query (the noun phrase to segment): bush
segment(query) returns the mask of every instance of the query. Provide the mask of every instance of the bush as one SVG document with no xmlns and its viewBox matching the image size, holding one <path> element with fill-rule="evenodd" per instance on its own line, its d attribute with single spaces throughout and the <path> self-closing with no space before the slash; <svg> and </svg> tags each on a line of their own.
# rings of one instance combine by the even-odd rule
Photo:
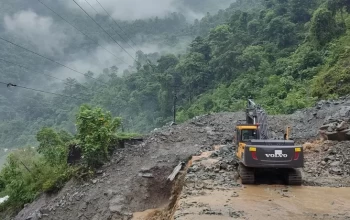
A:
<svg viewBox="0 0 350 220">
<path fill-rule="evenodd" d="M 0 191 L 3 191 L 3 195 L 8 195 L 9 199 L 6 203 L 2 205 L 2 209 L 7 206 L 10 213 L 22 208 L 25 203 L 32 202 L 41 192 L 55 192 L 63 187 L 64 183 L 71 178 L 74 172 L 74 168 L 68 166 L 66 162 L 67 156 L 67 141 L 71 140 L 72 136 L 63 131 L 57 132 L 50 128 L 42 128 L 37 135 L 37 139 L 39 143 L 39 147 L 36 149 L 32 147 L 23 148 L 15 151 L 7 157 L 7 161 L 0 173 Z"/>
<path fill-rule="evenodd" d="M 65 182 L 71 177 L 70 169 L 65 165 L 52 165 L 43 157 L 36 152 L 33 148 L 29 147 L 29 148 L 20 149 L 9 155 L 7 162 L 1 172 L 0 175 L 4 183 L 4 194 L 8 195 L 9 199 L 5 204 L 13 210 L 21 209 L 24 204 L 32 201 L 42 192 L 52 192 L 62 187 Z"/>
<path fill-rule="evenodd" d="M 117 128 L 121 125 L 121 118 L 112 118 L 110 112 L 105 112 L 100 108 L 92 108 L 86 105 L 82 105 L 77 116 L 77 125 L 78 133 L 77 137 L 80 143 L 85 161 L 89 167 L 97 167 L 103 164 L 108 158 L 109 152 L 109 147 Z"/>
</svg>

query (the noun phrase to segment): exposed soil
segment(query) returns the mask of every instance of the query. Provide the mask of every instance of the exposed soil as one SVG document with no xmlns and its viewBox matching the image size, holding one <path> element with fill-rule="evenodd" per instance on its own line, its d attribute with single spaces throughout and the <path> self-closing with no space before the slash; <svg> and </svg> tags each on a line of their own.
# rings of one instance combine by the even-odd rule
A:
<svg viewBox="0 0 350 220">
<path fill-rule="evenodd" d="M 202 116 L 180 125 L 158 129 L 150 134 L 143 143 L 116 150 L 111 162 L 103 167 L 95 178 L 87 182 L 82 183 L 70 182 L 56 195 L 49 196 L 43 195 L 34 202 L 26 206 L 14 219 L 19 220 L 36 219 L 65 220 L 70 219 L 87 220 L 132 219 L 170 219 L 178 209 L 176 205 L 182 203 L 181 197 L 196 198 L 210 192 L 220 197 L 220 193 L 226 191 L 229 196 L 235 191 L 243 198 L 254 200 L 252 195 L 253 191 L 248 191 L 251 187 L 242 190 L 236 170 L 237 163 L 234 158 L 231 143 L 236 122 L 244 118 L 244 113 L 221 113 L 217 114 Z M 350 100 L 341 100 L 334 102 L 321 102 L 314 108 L 303 110 L 289 116 L 273 116 L 268 118 L 270 135 L 275 138 L 282 137 L 286 126 L 291 126 L 293 137 L 300 145 L 308 141 L 307 150 L 305 168 L 303 173 L 305 181 L 304 185 L 330 187 L 349 186 L 349 153 L 348 142 L 326 142 L 312 143 L 317 137 L 320 126 L 331 117 L 342 117 L 350 112 Z M 346 189 L 312 188 L 293 189 L 290 192 L 297 197 L 280 198 L 270 195 L 276 205 L 290 199 L 290 206 L 277 205 L 282 213 L 300 213 L 302 206 L 307 212 L 320 214 L 316 211 L 307 211 L 306 201 L 301 201 L 304 189 L 305 193 L 327 193 L 332 196 L 345 194 Z M 214 145 L 225 145 L 212 153 L 208 160 L 198 159 L 204 164 L 192 163 L 188 169 L 183 170 L 175 181 L 171 182 L 166 179 L 181 160 L 187 162 L 191 156 L 199 156 L 202 152 L 212 151 Z M 343 196 L 340 200 L 334 200 L 333 210 L 338 210 L 338 214 L 342 214 L 342 207 L 348 204 L 347 196 Z M 255 192 L 260 195 L 260 200 L 264 200 L 267 195 L 263 188 L 257 187 Z M 206 216 L 213 210 L 200 210 L 204 213 L 201 218 Z M 244 216 L 249 216 L 250 209 L 245 209 Z M 206 204 L 204 196 L 204 201 L 197 200 L 197 204 Z M 236 201 L 230 205 L 239 207 Z M 227 204 L 225 198 L 223 205 Z"/>
</svg>

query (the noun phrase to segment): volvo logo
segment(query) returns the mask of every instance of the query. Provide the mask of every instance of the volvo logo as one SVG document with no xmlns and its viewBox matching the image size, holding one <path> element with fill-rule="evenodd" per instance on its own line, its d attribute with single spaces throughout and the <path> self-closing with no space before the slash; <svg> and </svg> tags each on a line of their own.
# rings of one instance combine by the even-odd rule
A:
<svg viewBox="0 0 350 220">
<path fill-rule="evenodd" d="M 266 157 L 271 158 L 287 158 L 288 156 L 287 154 L 283 154 L 282 151 L 283 150 L 275 150 L 275 153 L 273 154 L 266 154 L 265 153 Z"/>
</svg>

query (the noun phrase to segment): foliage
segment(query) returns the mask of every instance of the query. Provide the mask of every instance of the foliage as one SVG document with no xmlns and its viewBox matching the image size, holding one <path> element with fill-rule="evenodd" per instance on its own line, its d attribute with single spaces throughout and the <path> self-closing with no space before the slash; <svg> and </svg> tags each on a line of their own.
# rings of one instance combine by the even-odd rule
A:
<svg viewBox="0 0 350 220">
<path fill-rule="evenodd" d="M 80 106 L 80 110 L 77 116 L 77 127 L 78 131 L 77 138 L 81 144 L 83 156 L 88 166 L 95 167 L 100 165 L 109 158 L 109 149 L 113 136 L 117 129 L 121 124 L 121 118 L 113 118 L 109 112 L 105 112 L 100 108 L 93 108 L 87 105 Z"/>
<path fill-rule="evenodd" d="M 137 133 L 131 133 L 119 132 L 121 133 L 117 133 L 115 136 L 116 139 L 119 140 L 129 140 L 129 139 L 142 137 L 142 135 Z"/>
<path fill-rule="evenodd" d="M 146 42 L 157 39 L 166 39 L 168 46 L 178 44 L 181 37 L 194 38 L 187 48 L 187 52 L 181 54 L 157 53 L 145 54 L 138 50 L 137 59 L 141 64 L 135 65 L 119 75 L 121 66 L 114 64 L 98 72 L 88 72 L 106 84 L 103 85 L 86 77 L 82 87 L 73 79 L 67 79 L 65 87 L 60 92 L 66 95 L 76 95 L 83 94 L 89 101 L 89 106 L 100 106 L 110 111 L 110 115 L 121 117 L 123 128 L 126 132 L 143 134 L 172 120 L 174 99 L 178 107 L 177 118 L 182 121 L 200 114 L 224 111 L 234 111 L 242 109 L 246 98 L 251 97 L 264 106 L 270 114 L 291 113 L 298 109 L 313 105 L 317 99 L 341 96 L 349 93 L 348 78 L 349 17 L 348 10 L 348 1 L 344 0 L 246 0 L 236 2 L 215 14 L 208 13 L 200 20 L 195 20 L 193 24 L 188 24 L 180 14 L 172 14 L 167 17 L 121 23 L 129 28 L 134 41 Z M 86 119 L 79 121 L 83 127 L 76 130 L 74 119 L 82 102 L 62 97 L 45 96 L 35 93 L 26 93 L 26 98 L 22 98 L 23 93 L 13 90 L 0 88 L 0 131 L 1 147 L 23 146 L 28 143 L 37 144 L 34 134 L 44 126 L 80 135 L 78 139 L 86 154 L 91 156 L 98 151 L 99 159 L 87 163 L 91 164 L 106 159 L 107 155 L 109 138 L 101 140 L 102 135 L 109 137 L 114 132 L 113 126 L 104 126 L 102 121 L 92 119 L 93 123 Z M 51 145 L 45 145 L 46 154 L 50 154 L 50 149 L 63 149 L 61 144 L 55 142 Z M 25 82 L 31 81 L 29 73 L 15 76 Z M 5 74 L 3 79 L 13 79 L 11 74 Z M 58 151 L 49 158 L 60 157 Z M 88 128 L 98 128 L 94 134 Z M 108 22 L 108 19 L 101 17 L 101 21 Z M 194 5 L 197 0 L 185 4 Z M 92 109 L 85 111 L 94 115 Z"/>
<path fill-rule="evenodd" d="M 7 162 L 2 170 L 1 169 L 0 178 L 4 185 L 4 194 L 8 195 L 9 199 L 2 208 L 6 207 L 14 211 L 21 208 L 24 204 L 32 201 L 42 192 L 52 192 L 60 189 L 63 185 L 71 176 L 73 172 L 73 168 L 68 168 L 66 164 L 52 164 L 43 157 L 38 154 L 34 148 L 30 147 L 18 150 L 17 150 L 8 157 Z"/>
<path fill-rule="evenodd" d="M 43 128 L 38 132 L 37 137 L 38 142 L 40 143 L 38 147 L 37 151 L 44 156 L 47 161 L 48 162 L 53 165 L 58 165 L 64 163 L 66 159 L 67 153 L 67 147 L 63 144 L 68 142 L 73 138 L 69 136 L 69 134 L 65 132 L 61 132 L 60 135 L 57 133 L 51 128 Z"/>
<path fill-rule="evenodd" d="M 37 140 L 39 144 L 38 148 L 31 147 L 23 148 L 15 151 L 8 156 L 7 161 L 0 174 L 0 192 L 4 195 L 8 195 L 10 199 L 6 203 L 0 207 L 0 211 L 9 211 L 10 213 L 19 209 L 26 203 L 33 201 L 39 194 L 44 192 L 49 193 L 56 192 L 63 187 L 66 182 L 74 176 L 80 175 L 81 170 L 89 172 L 98 165 L 103 164 L 108 158 L 112 140 L 121 140 L 138 136 L 138 134 L 126 133 L 124 132 L 116 133 L 117 128 L 121 125 L 121 118 L 112 118 L 110 113 L 104 111 L 100 108 L 92 108 L 86 105 L 82 105 L 76 118 L 78 133 L 75 137 L 63 130 L 56 131 L 52 128 L 44 127 L 37 134 Z M 68 147 L 73 144 L 78 144 L 82 148 L 83 157 L 87 164 L 87 167 L 79 166 L 71 166 L 67 165 Z"/>
</svg>

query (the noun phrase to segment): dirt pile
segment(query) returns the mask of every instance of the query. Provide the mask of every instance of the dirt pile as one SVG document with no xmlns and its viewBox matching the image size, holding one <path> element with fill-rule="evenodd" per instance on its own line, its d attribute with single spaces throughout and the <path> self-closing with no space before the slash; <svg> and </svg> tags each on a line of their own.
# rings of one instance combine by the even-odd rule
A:
<svg viewBox="0 0 350 220">
<path fill-rule="evenodd" d="M 241 187 L 242 186 L 238 181 L 237 162 L 232 155 L 234 154 L 234 148 L 230 145 L 224 145 L 220 146 L 215 146 L 213 151 L 201 153 L 203 154 L 192 158 L 191 165 L 188 169 L 181 197 L 179 198 L 180 202 L 177 207 L 177 210 L 174 214 L 174 219 L 180 219 L 188 214 L 183 211 L 189 209 L 194 210 L 201 216 L 211 216 L 215 219 L 215 216 L 221 216 L 224 214 L 234 217 L 241 216 L 242 213 L 235 212 L 233 209 L 229 208 L 226 210 L 215 210 L 210 205 L 200 202 L 182 202 L 188 197 L 198 197 L 205 196 L 207 192 L 213 190 L 226 191 Z M 235 198 L 235 195 L 231 196 Z"/>
<path fill-rule="evenodd" d="M 321 126 L 319 133 L 326 140 L 340 140 L 338 141 L 350 140 L 350 123 L 349 125 L 350 119 L 350 107 L 345 106 L 341 108 L 339 113 L 337 113 L 337 115 L 327 118 L 323 126 Z"/>
<path fill-rule="evenodd" d="M 304 185 L 331 186 L 350 186 L 350 142 L 348 141 L 341 142 L 333 141 L 326 141 L 312 144 L 309 143 L 304 145 L 305 150 L 306 148 L 305 158 L 304 177 L 305 181 Z"/>
</svg>

